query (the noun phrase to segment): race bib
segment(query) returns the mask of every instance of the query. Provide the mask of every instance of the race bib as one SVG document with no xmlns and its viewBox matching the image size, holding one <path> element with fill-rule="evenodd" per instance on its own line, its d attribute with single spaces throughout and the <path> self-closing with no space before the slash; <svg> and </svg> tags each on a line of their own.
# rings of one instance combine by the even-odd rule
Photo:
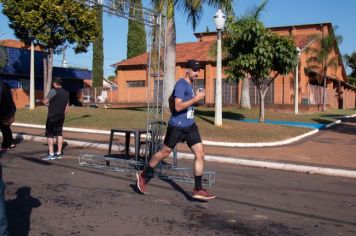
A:
<svg viewBox="0 0 356 236">
<path fill-rule="evenodd" d="M 194 107 L 189 107 L 187 111 L 187 119 L 193 119 L 194 117 Z"/>
</svg>

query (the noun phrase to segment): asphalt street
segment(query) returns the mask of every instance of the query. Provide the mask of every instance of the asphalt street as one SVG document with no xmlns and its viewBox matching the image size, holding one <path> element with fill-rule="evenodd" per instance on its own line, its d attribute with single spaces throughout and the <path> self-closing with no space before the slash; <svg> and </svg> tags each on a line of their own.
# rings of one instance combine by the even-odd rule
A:
<svg viewBox="0 0 356 236">
<path fill-rule="evenodd" d="M 136 192 L 134 175 L 81 167 L 77 164 L 79 155 L 84 153 L 102 155 L 107 152 L 94 150 L 66 147 L 64 160 L 42 161 L 47 148 L 43 143 L 24 141 L 17 145 L 16 149 L 0 154 L 6 185 L 6 205 L 11 235 L 356 235 L 356 179 L 325 176 L 238 166 L 229 164 L 206 163 L 206 169 L 216 171 L 216 183 L 208 189 L 218 197 L 208 202 L 191 199 L 192 184 L 155 179 L 147 186 L 149 194 L 143 195 Z M 179 160 L 179 166 L 192 167 L 192 160 Z"/>
</svg>

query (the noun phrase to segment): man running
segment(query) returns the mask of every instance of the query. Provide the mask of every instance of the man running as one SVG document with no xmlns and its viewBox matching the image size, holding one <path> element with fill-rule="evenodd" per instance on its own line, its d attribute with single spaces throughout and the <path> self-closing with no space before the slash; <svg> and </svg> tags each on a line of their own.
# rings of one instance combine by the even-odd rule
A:
<svg viewBox="0 0 356 236">
<path fill-rule="evenodd" d="M 199 63 L 195 60 L 189 60 L 186 64 L 186 70 L 185 77 L 178 80 L 175 85 L 170 101 L 170 106 L 172 114 L 169 120 L 164 142 L 162 149 L 153 155 L 146 168 L 136 174 L 137 180 L 137 187 L 141 193 L 146 193 L 146 185 L 150 179 L 154 176 L 154 168 L 159 162 L 170 155 L 178 142 L 185 141 L 194 154 L 195 155 L 194 166 L 194 170 L 195 186 L 192 197 L 194 198 L 208 200 L 216 197 L 202 187 L 202 179 L 204 160 L 204 149 L 197 125 L 195 124 L 194 115 L 194 105 L 205 97 L 205 91 L 199 89 L 194 93 L 192 83 L 198 78 L 200 67 Z"/>
</svg>

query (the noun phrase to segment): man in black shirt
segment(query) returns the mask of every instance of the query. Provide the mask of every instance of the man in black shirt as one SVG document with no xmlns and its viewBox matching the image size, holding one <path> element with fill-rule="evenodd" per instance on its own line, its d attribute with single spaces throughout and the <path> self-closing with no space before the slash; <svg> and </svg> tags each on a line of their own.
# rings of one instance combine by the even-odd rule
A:
<svg viewBox="0 0 356 236">
<path fill-rule="evenodd" d="M 0 127 L 2 134 L 3 138 L 2 143 L 0 150 L 5 151 L 15 147 L 15 145 L 13 142 L 12 132 L 10 126 L 13 122 L 15 118 L 16 107 L 14 102 L 12 96 L 11 90 L 8 84 L 0 80 Z"/>
<path fill-rule="evenodd" d="M 61 87 L 62 81 L 60 78 L 53 78 L 53 88 L 49 92 L 46 98 L 42 100 L 42 104 L 49 104 L 48 109 L 48 114 L 46 124 L 46 129 L 45 136 L 47 137 L 48 147 L 48 155 L 43 160 L 53 160 L 57 158 L 59 159 L 62 158 L 63 137 L 62 133 L 63 125 L 65 119 L 65 115 L 68 108 L 69 96 L 68 92 Z M 57 146 L 58 148 L 56 154 L 53 147 L 54 141 L 54 137 L 57 137 Z"/>
</svg>

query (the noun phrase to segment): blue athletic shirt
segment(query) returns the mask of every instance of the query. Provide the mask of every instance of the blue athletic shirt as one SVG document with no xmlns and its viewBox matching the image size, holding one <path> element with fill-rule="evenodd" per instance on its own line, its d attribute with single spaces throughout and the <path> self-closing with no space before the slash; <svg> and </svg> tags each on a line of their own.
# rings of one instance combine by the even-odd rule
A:
<svg viewBox="0 0 356 236">
<path fill-rule="evenodd" d="M 195 123 L 194 116 L 194 106 L 191 106 L 179 112 L 178 113 L 175 109 L 173 112 L 171 118 L 170 116 L 169 124 L 170 124 L 177 127 L 188 127 L 194 124 Z M 194 91 L 193 90 L 193 86 L 189 83 L 183 78 L 180 78 L 176 83 L 173 92 L 174 98 L 179 98 L 183 100 L 183 102 L 190 100 L 195 97 Z"/>
</svg>

